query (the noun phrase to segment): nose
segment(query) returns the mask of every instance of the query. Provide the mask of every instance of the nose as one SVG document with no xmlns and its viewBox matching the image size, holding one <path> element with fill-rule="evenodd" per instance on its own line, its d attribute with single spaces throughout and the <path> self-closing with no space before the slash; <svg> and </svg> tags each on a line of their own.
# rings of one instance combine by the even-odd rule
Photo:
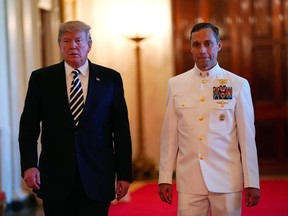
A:
<svg viewBox="0 0 288 216">
<path fill-rule="evenodd" d="M 70 43 L 70 48 L 73 49 L 76 47 L 76 41 L 74 40 L 73 39 Z"/>
<path fill-rule="evenodd" d="M 206 47 L 203 45 L 201 45 L 200 48 L 200 53 L 205 53 L 206 51 Z"/>
</svg>

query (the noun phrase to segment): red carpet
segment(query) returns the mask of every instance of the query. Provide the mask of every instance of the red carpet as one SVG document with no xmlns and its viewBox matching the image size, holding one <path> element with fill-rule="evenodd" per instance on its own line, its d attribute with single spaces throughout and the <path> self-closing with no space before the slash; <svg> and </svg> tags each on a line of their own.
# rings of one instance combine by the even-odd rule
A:
<svg viewBox="0 0 288 216">
<path fill-rule="evenodd" d="M 109 216 L 157 216 L 161 215 L 170 216 L 177 216 L 177 195 L 174 184 L 173 203 L 171 206 L 162 202 L 159 198 L 157 192 L 158 188 L 157 183 L 147 183 L 142 187 L 131 193 L 131 201 L 126 203 L 122 202 L 115 204 L 111 205 Z M 288 180 L 261 180 L 261 198 L 259 204 L 255 207 L 245 207 L 243 204 L 242 216 L 288 216 Z"/>
</svg>

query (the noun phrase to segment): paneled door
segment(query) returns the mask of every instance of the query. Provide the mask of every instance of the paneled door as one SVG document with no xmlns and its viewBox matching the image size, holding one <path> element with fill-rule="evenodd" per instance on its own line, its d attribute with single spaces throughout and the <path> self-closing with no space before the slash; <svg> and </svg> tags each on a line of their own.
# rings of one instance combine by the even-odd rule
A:
<svg viewBox="0 0 288 216">
<path fill-rule="evenodd" d="M 214 23 L 220 30 L 220 34 L 223 46 L 219 54 L 219 63 L 222 67 L 248 79 L 251 88 L 255 111 L 256 138 L 260 169 L 261 174 L 288 174 L 288 0 L 178 0 L 172 0 L 173 18 L 174 30 L 173 28 L 175 55 L 175 74 L 181 73 L 193 67 L 194 63 L 190 51 L 189 37 L 192 26 L 199 22 L 205 21 Z"/>
</svg>

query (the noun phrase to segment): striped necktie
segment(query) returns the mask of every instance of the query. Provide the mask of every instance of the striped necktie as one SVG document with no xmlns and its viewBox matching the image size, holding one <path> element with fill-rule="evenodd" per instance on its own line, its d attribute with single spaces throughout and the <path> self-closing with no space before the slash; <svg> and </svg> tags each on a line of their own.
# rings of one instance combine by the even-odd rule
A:
<svg viewBox="0 0 288 216">
<path fill-rule="evenodd" d="M 75 71 L 70 72 L 74 74 L 72 84 L 71 82 L 70 97 L 70 107 L 72 115 L 72 117 L 76 126 L 78 125 L 84 106 L 84 100 L 82 87 L 79 78 L 80 71 L 77 69 L 75 69 Z"/>
</svg>

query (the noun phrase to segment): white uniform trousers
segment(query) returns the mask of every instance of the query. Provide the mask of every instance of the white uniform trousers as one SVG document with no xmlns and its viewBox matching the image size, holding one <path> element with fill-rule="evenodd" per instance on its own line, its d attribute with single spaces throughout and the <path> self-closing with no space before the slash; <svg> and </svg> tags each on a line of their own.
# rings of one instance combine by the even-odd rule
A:
<svg viewBox="0 0 288 216">
<path fill-rule="evenodd" d="M 182 193 L 178 192 L 178 216 L 210 216 L 208 215 L 217 216 L 241 216 L 242 192 L 226 193 L 217 193 L 209 192 L 208 195 L 194 195 Z"/>
</svg>

